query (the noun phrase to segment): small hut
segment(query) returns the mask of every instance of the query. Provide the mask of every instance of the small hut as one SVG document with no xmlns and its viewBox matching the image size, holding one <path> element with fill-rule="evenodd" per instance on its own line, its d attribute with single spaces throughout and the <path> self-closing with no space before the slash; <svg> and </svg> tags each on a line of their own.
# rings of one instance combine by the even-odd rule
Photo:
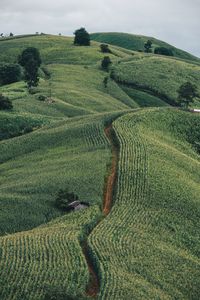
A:
<svg viewBox="0 0 200 300">
<path fill-rule="evenodd" d="M 85 202 L 82 202 L 77 200 L 75 201 L 74 201 L 69 204 L 68 203 L 67 210 L 70 211 L 75 211 L 85 209 L 89 207 L 89 203 Z"/>
</svg>

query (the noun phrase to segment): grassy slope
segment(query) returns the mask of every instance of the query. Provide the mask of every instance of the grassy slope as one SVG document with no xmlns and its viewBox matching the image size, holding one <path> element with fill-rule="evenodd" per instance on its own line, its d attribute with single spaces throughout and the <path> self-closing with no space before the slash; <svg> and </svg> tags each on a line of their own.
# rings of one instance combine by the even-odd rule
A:
<svg viewBox="0 0 200 300">
<path fill-rule="evenodd" d="M 153 42 L 153 46 L 152 44 L 153 49 L 157 47 L 166 47 L 172 49 L 175 57 L 188 60 L 200 62 L 200 59 L 182 50 L 176 48 L 164 42 L 154 38 L 140 35 L 136 35 L 124 33 L 114 33 L 110 32 L 112 33 L 97 33 L 91 34 L 91 39 L 102 43 L 106 43 L 124 48 L 135 51 L 142 50 L 143 52 L 144 48 L 144 43 L 149 39 Z"/>
<path fill-rule="evenodd" d="M 97 226 L 90 237 L 90 244 L 100 261 L 101 291 L 99 299 L 199 299 L 199 289 L 200 280 L 199 263 L 199 233 L 197 229 L 200 225 L 200 204 L 199 199 L 200 189 L 199 185 L 200 175 L 200 159 L 188 142 L 188 137 L 198 135 L 200 128 L 200 116 L 173 110 L 150 110 L 129 114 L 120 118 L 114 122 L 114 127 L 120 142 L 120 155 L 116 199 L 111 214 Z"/>
<path fill-rule="evenodd" d="M 45 62 L 52 75 L 50 82 L 42 79 L 35 95 L 28 95 L 23 82 L 1 87 L 1 91 L 13 100 L 14 108 L 12 113 L 0 113 L 0 120 L 9 120 L 9 126 L 26 121 L 24 127 L 39 120 L 42 128 L 26 135 L 0 142 L 1 177 L 0 204 L 1 234 L 31 229 L 56 217 L 51 223 L 25 232 L 10 235 L 0 238 L 0 252 L 2 256 L 0 271 L 0 299 L 43 299 L 45 292 L 50 288 L 60 289 L 66 294 L 83 294 L 88 280 L 88 270 L 80 248 L 80 241 L 88 227 L 101 216 L 101 210 L 104 178 L 110 157 L 109 145 L 103 133 L 105 123 L 119 113 L 113 114 L 113 110 L 121 111 L 137 107 L 137 102 L 158 104 L 159 99 L 152 98 L 147 94 L 148 101 L 144 100 L 142 94 L 124 92 L 116 83 L 110 80 L 106 90 L 101 82 L 106 74 L 99 69 L 100 62 L 102 55 L 99 51 L 99 45 L 94 42 L 91 48 L 72 46 L 72 39 L 52 36 L 36 36 L 0 41 L 0 58 L 13 62 L 22 49 L 28 46 L 35 46 L 40 49 Z M 140 297 L 141 295 L 147 298 L 156 295 L 162 296 L 169 293 L 164 277 L 164 271 L 159 275 L 157 284 L 154 277 L 150 283 L 147 274 L 146 261 L 136 269 L 133 265 L 138 258 L 131 248 L 135 240 L 129 240 L 130 230 L 126 234 L 127 221 L 134 222 L 135 229 L 142 219 L 139 205 L 136 211 L 129 206 L 129 189 L 121 184 L 118 189 L 124 195 L 122 202 L 116 202 L 114 209 L 119 212 L 118 215 L 112 214 L 94 232 L 91 238 L 91 244 L 97 252 L 101 249 L 99 255 L 103 257 L 101 262 L 102 278 L 105 285 L 101 286 L 101 299 L 110 299 L 114 296 L 123 299 L 124 295 Z M 159 182 L 154 179 L 162 176 L 162 162 L 155 168 L 157 155 L 162 156 L 163 132 L 166 126 L 164 121 L 167 114 L 163 113 L 162 121 L 158 125 L 155 121 L 160 119 L 159 115 L 151 119 L 152 114 L 141 115 L 144 125 L 139 132 L 145 141 L 149 138 L 149 151 L 152 152 L 150 175 L 152 194 L 155 193 L 155 202 L 148 205 L 159 205 L 158 199 L 162 198 L 162 188 L 170 173 L 171 155 L 169 161 L 166 154 L 166 173 Z M 186 176 L 190 176 L 191 180 L 177 186 L 177 194 L 184 189 L 188 201 L 185 205 L 186 209 L 191 198 L 197 201 L 198 191 L 192 176 L 199 176 L 196 164 L 197 158 L 184 139 L 182 143 L 177 142 L 178 153 L 174 150 L 176 167 L 172 168 L 172 179 L 180 171 Z M 66 187 L 75 192 L 84 200 L 88 201 L 93 205 L 87 211 L 61 217 L 59 212 L 53 207 L 56 191 Z M 120 58 L 129 62 L 131 52 L 114 47 L 112 59 L 114 63 Z M 179 141 L 180 137 L 172 138 L 172 129 L 166 129 L 167 142 L 166 151 L 170 150 L 174 142 Z M 135 134 L 135 126 L 132 134 L 132 116 L 130 126 L 130 135 L 124 138 L 123 150 L 130 149 L 130 142 Z M 38 95 L 48 95 L 51 86 L 54 103 L 41 102 L 37 100 Z M 121 122 L 125 124 L 120 134 L 125 135 L 129 118 L 116 121 L 115 129 L 120 131 Z M 146 247 L 149 242 L 145 244 L 138 233 L 137 239 L 143 261 Z M 181 127 L 183 132 L 190 132 L 195 115 L 191 115 L 191 119 Z M 170 215 L 168 210 L 154 227 L 158 230 Z M 139 168 L 143 157 L 139 155 L 139 160 L 133 161 L 129 168 Z M 129 183 L 129 172 L 122 164 L 122 184 L 124 175 Z M 171 248 L 182 233 L 181 228 L 176 237 L 170 235 Z M 105 237 L 108 227 L 103 227 L 107 224 L 114 233 L 113 238 Z M 181 163 L 179 155 L 180 147 L 186 161 Z M 140 135 L 133 149 L 136 149 L 142 142 Z M 132 178 L 130 188 L 137 194 Z M 166 187 L 166 198 L 174 196 L 167 193 L 172 190 Z M 125 255 L 120 245 L 125 245 L 128 251 Z M 177 279 L 173 270 L 168 276 Z M 103 258 L 109 262 L 109 273 Z M 107 256 L 111 249 L 116 256 Z M 186 246 L 191 239 L 190 234 L 186 239 Z M 129 216 L 123 215 L 127 206 Z M 177 127 L 176 116 L 172 128 Z M 121 219 L 120 229 L 115 223 Z M 194 279 L 194 296 L 196 292 L 195 275 Z M 191 240 L 193 245 L 196 250 L 196 241 Z M 134 182 L 139 188 L 140 180 Z M 154 248 L 151 244 L 150 258 Z M 178 283 L 186 276 L 184 272 Z M 196 267 L 190 265 L 193 273 Z M 179 287 L 175 293 L 180 296 Z M 151 237 L 154 231 L 146 234 Z M 152 267 L 153 278 L 156 272 Z M 194 174 L 190 172 L 191 168 L 195 170 Z M 171 184 L 175 186 L 179 179 Z M 155 154 L 153 155 L 153 146 L 155 146 Z M 190 194 L 193 186 L 195 192 Z M 173 292 L 175 287 L 169 285 Z M 181 296 L 188 293 L 184 290 Z M 103 244 L 102 235 L 106 239 Z M 199 124 L 197 118 L 194 124 Z M 198 133 L 192 142 L 198 138 Z M 122 257 L 127 257 L 123 262 Z M 116 288 L 119 283 L 120 289 Z"/>
<path fill-rule="evenodd" d="M 129 60 L 122 61 L 120 64 L 115 64 L 113 68 L 113 75 L 116 81 L 135 87 L 135 86 L 141 89 L 148 90 L 162 97 L 167 98 L 169 102 L 175 103 L 178 95 L 177 91 L 181 84 L 186 83 L 184 82 L 189 81 L 195 83 L 199 89 L 200 83 L 200 66 L 193 64 L 165 57 L 150 55 L 138 54 Z M 199 97 L 196 100 L 195 106 L 199 106 Z"/>
</svg>

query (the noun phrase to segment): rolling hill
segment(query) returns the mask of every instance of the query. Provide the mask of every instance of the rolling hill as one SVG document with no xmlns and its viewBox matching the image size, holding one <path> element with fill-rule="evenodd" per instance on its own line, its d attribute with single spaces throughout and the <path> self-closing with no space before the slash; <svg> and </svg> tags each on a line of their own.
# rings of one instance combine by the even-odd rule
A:
<svg viewBox="0 0 200 300">
<path fill-rule="evenodd" d="M 97 299 L 101 300 L 158 299 L 200 299 L 199 245 L 200 193 L 200 115 L 170 106 L 176 104 L 177 90 L 180 84 L 188 80 L 200 86 L 200 70 L 198 59 L 180 50 L 176 50 L 177 57 L 172 58 L 136 52 L 146 38 L 123 34 L 102 34 L 110 39 L 111 58 L 112 65 L 107 87 L 102 83 L 109 74 L 100 68 L 103 56 L 98 41 L 94 41 L 90 47 L 73 46 L 72 38 L 49 35 L 39 35 L 23 36 L 0 40 L 0 59 L 4 62 L 15 62 L 22 49 L 32 45 L 40 50 L 43 62 L 40 72 L 39 86 L 30 95 L 23 81 L 0 87 L 0 92 L 9 97 L 13 103 L 13 111 L 0 111 L 0 300 L 32 300 Z M 67 213 L 57 208 L 55 202 L 58 192 L 65 189 L 78 195 L 79 199 L 90 204 L 87 209 Z M 200 99 L 196 97 L 194 107 L 199 107 Z M 154 40 L 154 45 L 163 45 L 161 41 Z M 93 34 L 92 39 L 102 38 Z M 134 38 L 135 42 L 134 50 L 131 45 Z M 47 71 L 51 78 L 45 77 Z"/>
<path fill-rule="evenodd" d="M 167 43 L 163 41 L 161 41 L 152 37 L 123 33 L 112 32 L 108 33 L 104 33 L 95 33 L 91 34 L 91 39 L 98 42 L 102 43 L 106 43 L 117 46 L 134 51 L 143 51 L 144 49 L 144 44 L 145 44 L 147 40 L 151 40 L 153 44 L 152 45 L 153 50 L 157 47 L 165 47 L 172 50 L 175 57 L 186 60 L 197 61 L 195 62 L 200 62 L 199 58 L 192 55 Z"/>
</svg>

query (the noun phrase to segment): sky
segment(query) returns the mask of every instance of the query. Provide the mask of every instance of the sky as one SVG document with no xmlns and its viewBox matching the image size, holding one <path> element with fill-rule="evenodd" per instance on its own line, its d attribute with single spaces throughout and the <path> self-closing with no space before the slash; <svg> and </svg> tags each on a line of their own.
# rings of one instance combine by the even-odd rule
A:
<svg viewBox="0 0 200 300">
<path fill-rule="evenodd" d="M 53 34 L 72 35 L 75 30 L 81 27 L 85 27 L 88 32 L 123 32 L 151 36 L 165 41 L 179 48 L 183 49 L 200 57 L 200 38 L 199 34 L 200 28 L 200 0 L 33 0 L 0 0 L 0 32 L 6 34 L 12 32 L 15 34 L 26 34 L 30 33 L 41 32 Z"/>
</svg>

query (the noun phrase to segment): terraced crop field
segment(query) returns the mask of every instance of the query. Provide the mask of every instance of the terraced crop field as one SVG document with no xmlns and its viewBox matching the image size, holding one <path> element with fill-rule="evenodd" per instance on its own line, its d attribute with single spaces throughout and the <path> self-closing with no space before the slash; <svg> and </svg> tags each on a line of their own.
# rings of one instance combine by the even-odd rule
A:
<svg viewBox="0 0 200 300">
<path fill-rule="evenodd" d="M 136 55 L 135 57 L 127 61 L 123 61 L 119 64 L 114 66 L 113 69 L 112 75 L 115 80 L 120 83 L 131 87 L 152 92 L 157 96 L 164 100 L 170 104 L 176 104 L 178 95 L 178 90 L 180 85 L 188 81 L 194 83 L 199 89 L 200 83 L 200 66 L 182 61 L 175 60 L 170 58 L 157 56 L 152 56 Z M 196 98 L 195 105 L 199 106 L 200 98 Z"/>
<path fill-rule="evenodd" d="M 189 124 L 199 124 L 199 118 L 192 115 L 187 117 L 188 114 L 170 110 L 150 110 L 137 112 L 123 116 L 114 122 L 114 128 L 120 143 L 120 152 L 118 172 L 117 190 L 114 205 L 108 217 L 95 228 L 89 238 L 90 244 L 99 259 L 98 270 L 101 281 L 101 285 L 99 299 L 198 299 L 199 295 L 200 274 L 199 269 L 199 252 L 198 248 L 199 240 L 198 236 L 199 220 L 199 184 L 200 175 L 199 168 L 200 162 L 199 157 L 183 137 L 184 130 L 180 131 L 181 125 L 176 136 L 176 145 L 174 145 L 175 136 L 172 128 L 183 116 L 187 119 Z M 164 136 L 162 129 L 167 128 Z M 199 132 L 199 127 L 195 127 L 196 131 Z"/>
<path fill-rule="evenodd" d="M 152 44 L 153 52 L 156 47 L 163 47 L 168 48 L 172 50 L 175 57 L 178 58 L 187 60 L 191 61 L 200 62 L 199 58 L 192 55 L 165 42 L 157 39 L 153 37 L 138 35 L 130 34 L 126 33 L 108 32 L 103 33 L 99 32 L 101 33 L 95 33 L 91 34 L 91 39 L 100 43 L 106 43 L 117 46 L 134 51 L 144 51 L 144 45 L 147 41 L 148 40 L 152 40 Z"/>
<path fill-rule="evenodd" d="M 200 115 L 170 107 L 168 100 L 176 101 L 178 85 L 187 80 L 200 84 L 199 66 L 188 53 L 190 63 L 179 59 L 134 52 L 115 46 L 110 46 L 112 63 L 111 76 L 100 68 L 102 56 L 99 42 L 93 42 L 91 47 L 74 47 L 72 38 L 44 35 L 33 35 L 0 40 L 0 60 L 7 62 L 16 61 L 18 54 L 28 46 L 37 47 L 41 52 L 43 63 L 40 73 L 40 83 L 30 95 L 23 81 L 0 87 L 0 92 L 12 99 L 13 111 L 0 111 L 0 300 L 87 300 L 92 299 L 107 300 L 153 299 L 188 300 L 199 299 L 200 274 L 199 270 L 200 186 Z M 66 188 L 77 195 L 81 201 L 90 203 L 87 209 L 67 213 L 56 208 L 55 200 L 59 191 Z M 49 80 L 45 75 L 44 68 L 51 74 Z M 178 57 L 185 59 L 184 52 L 179 52 Z M 107 88 L 102 82 L 109 76 Z M 196 98 L 194 106 L 198 107 L 200 99 Z M 43 96 L 47 100 L 41 101 L 39 96 Z M 125 42 L 122 34 L 120 42 Z"/>
</svg>

